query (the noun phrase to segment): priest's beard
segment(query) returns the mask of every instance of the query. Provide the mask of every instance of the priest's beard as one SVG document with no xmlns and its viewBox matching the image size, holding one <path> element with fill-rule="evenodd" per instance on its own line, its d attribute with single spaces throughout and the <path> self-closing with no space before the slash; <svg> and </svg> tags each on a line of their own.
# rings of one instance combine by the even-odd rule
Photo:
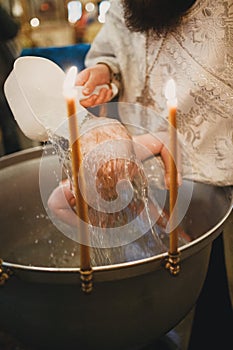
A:
<svg viewBox="0 0 233 350">
<path fill-rule="evenodd" d="M 160 35 L 164 34 L 169 30 L 174 30 L 179 24 L 183 14 L 196 0 L 122 0 L 124 11 L 124 15 L 127 27 L 132 31 L 139 32 L 145 32 L 151 30 L 156 33 Z"/>
</svg>

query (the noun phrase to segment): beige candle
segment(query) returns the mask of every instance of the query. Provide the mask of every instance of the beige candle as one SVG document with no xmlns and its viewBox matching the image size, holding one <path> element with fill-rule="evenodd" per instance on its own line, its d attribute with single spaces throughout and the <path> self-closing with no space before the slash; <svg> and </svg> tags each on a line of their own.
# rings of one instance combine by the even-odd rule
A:
<svg viewBox="0 0 233 350">
<path fill-rule="evenodd" d="M 78 214 L 77 223 L 81 238 L 80 253 L 80 269 L 81 277 L 83 282 L 82 287 L 85 292 L 90 292 L 92 288 L 91 277 L 90 248 L 88 244 L 82 244 L 82 242 L 87 243 L 89 235 L 88 228 L 88 206 L 83 196 L 85 192 L 85 181 L 81 165 L 82 163 L 82 157 L 77 116 L 76 98 L 77 96 L 76 90 L 74 86 L 77 73 L 77 67 L 71 67 L 67 74 L 64 82 L 63 91 L 67 106 L 67 113 L 69 125 L 70 142 L 72 165 L 72 171 L 76 204 L 77 216 Z M 83 191 L 81 193 L 80 187 Z"/>
<path fill-rule="evenodd" d="M 176 256 L 178 249 L 178 240 L 177 219 L 177 215 L 176 211 L 175 206 L 177 199 L 178 192 L 177 171 L 177 135 L 176 124 L 177 102 L 175 84 L 174 79 L 170 79 L 166 85 L 165 94 L 167 101 L 169 120 L 170 153 L 169 158 L 169 168 L 170 182 L 169 189 L 170 195 L 169 199 L 170 221 L 170 246 L 169 253 Z"/>
</svg>

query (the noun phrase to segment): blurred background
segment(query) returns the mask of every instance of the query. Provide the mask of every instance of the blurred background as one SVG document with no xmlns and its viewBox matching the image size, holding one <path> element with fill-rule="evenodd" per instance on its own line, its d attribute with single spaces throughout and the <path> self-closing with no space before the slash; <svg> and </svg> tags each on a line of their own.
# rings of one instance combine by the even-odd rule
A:
<svg viewBox="0 0 233 350">
<path fill-rule="evenodd" d="M 17 38 L 18 43 L 21 48 L 30 47 L 36 47 L 59 46 L 68 45 L 82 42 L 91 43 L 104 22 L 105 22 L 105 15 L 111 5 L 108 0 L 99 1 L 95 0 L 90 1 L 86 0 L 75 1 L 63 0 L 3 0 L 2 4 L 10 14 L 13 17 L 20 22 L 21 28 Z"/>
</svg>

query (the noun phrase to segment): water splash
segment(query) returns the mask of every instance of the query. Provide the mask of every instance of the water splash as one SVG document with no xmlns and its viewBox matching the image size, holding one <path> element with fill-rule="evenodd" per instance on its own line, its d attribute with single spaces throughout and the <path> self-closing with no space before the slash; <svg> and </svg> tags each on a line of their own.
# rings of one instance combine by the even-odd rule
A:
<svg viewBox="0 0 233 350">
<path fill-rule="evenodd" d="M 90 116 L 81 124 L 80 135 L 82 142 L 82 150 L 84 157 L 83 166 L 87 190 L 86 197 L 89 207 L 88 211 L 90 223 L 88 227 L 91 239 L 91 257 L 93 266 L 112 264 L 143 259 L 164 252 L 168 250 L 168 236 L 164 231 L 162 226 L 157 222 L 158 216 L 162 219 L 161 209 L 155 201 L 151 202 L 148 196 L 148 180 L 142 164 L 138 164 L 133 151 L 132 140 L 124 127 L 118 121 Z M 68 179 L 72 189 L 73 183 L 71 164 L 71 152 L 68 137 L 62 136 L 60 132 L 50 135 L 49 141 L 55 149 L 63 169 L 64 177 Z M 130 239 L 122 240 L 122 231 Z M 72 237 L 69 233 L 68 237 L 76 240 L 75 233 Z M 157 217 L 153 217 L 155 210 Z"/>
</svg>

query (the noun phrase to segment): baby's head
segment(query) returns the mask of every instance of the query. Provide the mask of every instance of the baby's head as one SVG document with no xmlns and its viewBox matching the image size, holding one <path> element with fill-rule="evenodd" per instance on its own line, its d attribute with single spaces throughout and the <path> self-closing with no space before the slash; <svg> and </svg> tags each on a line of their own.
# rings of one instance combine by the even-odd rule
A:
<svg viewBox="0 0 233 350">
<path fill-rule="evenodd" d="M 89 219 L 92 225 L 104 228 L 120 226 L 131 222 L 142 211 L 144 206 L 143 198 L 146 193 L 147 182 L 142 168 L 137 163 L 134 151 L 133 141 L 127 130 L 119 121 L 107 118 L 95 118 L 85 122 L 85 130 L 82 129 L 80 141 L 83 155 L 84 173 L 86 185 L 86 196 L 89 207 Z"/>
<path fill-rule="evenodd" d="M 132 140 L 127 130 L 121 123 L 116 120 L 100 117 L 102 118 L 94 118 L 87 121 L 84 128 L 82 128 L 80 141 L 83 158 L 85 175 L 85 179 L 87 183 L 88 190 L 91 190 L 91 184 L 94 184 L 97 192 L 104 201 L 112 201 L 116 199 L 118 195 L 117 190 L 117 184 L 123 180 L 132 181 L 135 175 L 137 168 L 135 161 L 135 155 Z"/>
</svg>

